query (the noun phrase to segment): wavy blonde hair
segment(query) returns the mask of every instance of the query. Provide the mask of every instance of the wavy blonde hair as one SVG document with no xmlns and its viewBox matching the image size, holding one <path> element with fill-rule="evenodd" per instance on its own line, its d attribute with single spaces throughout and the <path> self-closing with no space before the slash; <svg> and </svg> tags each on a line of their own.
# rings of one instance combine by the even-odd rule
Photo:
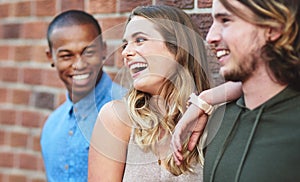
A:
<svg viewBox="0 0 300 182">
<path fill-rule="evenodd" d="M 162 140 L 161 135 L 168 136 L 173 132 L 174 128 L 186 109 L 186 102 L 189 96 L 193 92 L 200 92 L 210 88 L 209 79 L 207 74 L 208 64 L 204 42 L 199 33 L 198 29 L 187 14 L 178 8 L 166 6 L 154 6 L 138 7 L 133 10 L 127 22 L 130 22 L 133 16 L 141 16 L 155 23 L 156 28 L 161 34 L 169 51 L 175 55 L 175 59 L 179 66 L 175 72 L 166 79 L 160 90 L 163 95 L 165 113 L 161 113 L 156 107 L 150 104 L 152 96 L 150 94 L 131 88 L 126 98 L 128 106 L 128 112 L 135 128 L 134 135 L 135 142 L 146 152 L 151 151 L 158 155 L 157 147 L 157 143 Z M 172 174 L 177 175 L 184 173 L 193 172 L 193 166 L 200 160 L 199 152 L 197 148 L 192 151 L 187 151 L 187 142 L 184 142 L 183 153 L 184 159 L 182 165 L 177 166 L 171 154 L 165 159 L 166 167 Z"/>
<path fill-rule="evenodd" d="M 253 14 L 249 16 L 240 9 L 233 6 L 226 0 L 220 0 L 224 7 L 233 13 L 246 21 L 258 26 L 275 28 L 281 31 L 281 35 L 276 41 L 268 41 L 262 49 L 262 57 L 266 60 L 269 67 L 269 71 L 274 75 L 277 82 L 287 84 L 297 90 L 300 90 L 300 84 L 298 83 L 300 78 L 300 36 L 299 32 L 300 20 L 300 13 L 299 0 L 268 0 L 264 1 L 260 0 L 238 0 L 253 12 Z"/>
</svg>

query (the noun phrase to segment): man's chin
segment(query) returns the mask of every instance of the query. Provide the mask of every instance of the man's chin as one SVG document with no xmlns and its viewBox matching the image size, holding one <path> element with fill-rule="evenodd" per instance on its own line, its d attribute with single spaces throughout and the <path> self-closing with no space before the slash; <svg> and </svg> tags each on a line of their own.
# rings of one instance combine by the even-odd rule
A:
<svg viewBox="0 0 300 182">
<path fill-rule="evenodd" d="M 91 91 L 95 88 L 93 87 L 89 89 L 83 88 L 73 88 L 70 94 L 71 98 L 75 98 L 71 100 L 75 101 L 73 100 L 75 99 L 77 101 L 83 98 L 91 92 Z"/>
</svg>

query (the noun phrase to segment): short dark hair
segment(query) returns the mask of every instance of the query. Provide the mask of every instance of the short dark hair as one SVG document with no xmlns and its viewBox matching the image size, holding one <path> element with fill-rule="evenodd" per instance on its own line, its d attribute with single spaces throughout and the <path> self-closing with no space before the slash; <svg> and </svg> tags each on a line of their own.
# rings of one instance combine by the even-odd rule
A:
<svg viewBox="0 0 300 182">
<path fill-rule="evenodd" d="M 48 44 L 50 51 L 52 48 L 52 43 L 50 39 L 52 33 L 55 28 L 60 27 L 65 27 L 75 25 L 80 25 L 89 24 L 93 25 L 99 36 L 100 41 L 102 42 L 102 31 L 100 26 L 97 20 L 91 15 L 83 11 L 77 10 L 69 10 L 64 12 L 63 12 L 55 17 L 50 23 L 48 27 L 47 34 L 47 38 Z"/>
</svg>

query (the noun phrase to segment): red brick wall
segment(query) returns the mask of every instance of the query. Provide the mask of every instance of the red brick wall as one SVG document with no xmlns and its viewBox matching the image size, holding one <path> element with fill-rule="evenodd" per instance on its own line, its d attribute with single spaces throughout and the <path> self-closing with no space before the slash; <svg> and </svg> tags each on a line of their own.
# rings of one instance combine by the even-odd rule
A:
<svg viewBox="0 0 300 182">
<path fill-rule="evenodd" d="M 40 132 L 46 118 L 58 105 L 64 101 L 64 88 L 56 73 L 55 69 L 51 67 L 45 55 L 46 43 L 46 29 L 49 22 L 57 13 L 69 9 L 80 9 L 92 13 L 99 21 L 104 31 L 104 36 L 109 46 L 108 47 L 111 52 L 115 49 L 122 30 L 115 28 L 125 21 L 127 16 L 131 9 L 138 5 L 159 4 L 165 4 L 180 7 L 190 14 L 198 25 L 203 35 L 205 35 L 211 23 L 211 18 L 209 14 L 211 9 L 211 0 L 13 0 L 1 0 L 0 3 L 0 182 L 38 182 L 45 181 L 45 176 L 42 158 L 41 159 L 39 140 Z M 105 70 L 113 77 L 114 73 L 122 64 L 119 55 L 117 54 L 110 57 L 105 66 Z"/>
</svg>

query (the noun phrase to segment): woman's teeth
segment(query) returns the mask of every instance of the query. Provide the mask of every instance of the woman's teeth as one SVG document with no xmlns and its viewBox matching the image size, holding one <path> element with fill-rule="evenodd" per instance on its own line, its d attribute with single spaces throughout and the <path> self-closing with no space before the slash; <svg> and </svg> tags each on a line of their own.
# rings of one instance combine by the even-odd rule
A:
<svg viewBox="0 0 300 182">
<path fill-rule="evenodd" d="M 136 73 L 143 70 L 147 68 L 148 65 L 145 63 L 134 63 L 136 64 L 132 64 L 130 67 L 130 70 L 134 73 Z"/>
</svg>

